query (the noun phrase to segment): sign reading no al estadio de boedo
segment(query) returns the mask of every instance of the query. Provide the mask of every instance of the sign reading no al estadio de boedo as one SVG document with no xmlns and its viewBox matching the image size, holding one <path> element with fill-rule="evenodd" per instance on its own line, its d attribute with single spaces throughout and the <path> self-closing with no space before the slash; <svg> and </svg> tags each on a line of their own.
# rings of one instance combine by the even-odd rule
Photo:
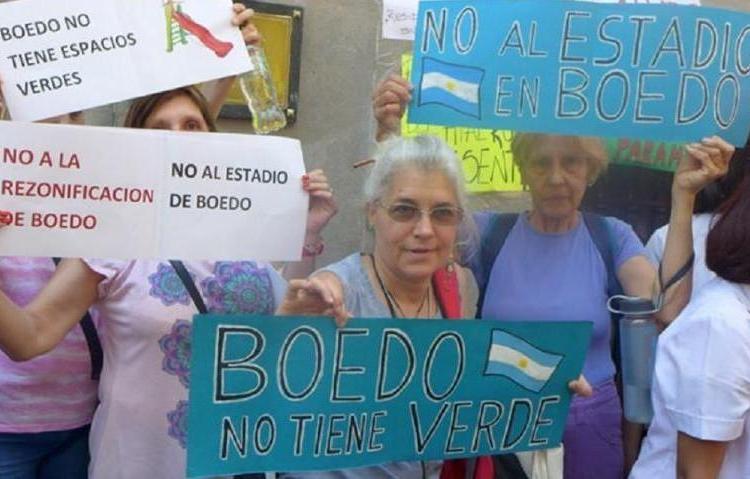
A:
<svg viewBox="0 0 750 479">
<path fill-rule="evenodd" d="M 208 315 L 195 318 L 193 331 L 188 429 L 188 477 L 246 472 L 328 470 L 359 467 L 386 462 L 453 458 L 550 448 L 560 444 L 571 396 L 566 384 L 579 376 L 590 337 L 591 323 L 521 323 L 473 320 L 424 320 L 354 319 L 344 328 L 337 328 L 331 319 Z"/>
<path fill-rule="evenodd" d="M 580 135 L 613 136 L 672 141 L 696 141 L 708 135 L 719 135 L 736 145 L 745 145 L 750 124 L 750 53 L 750 15 L 721 9 L 674 5 L 631 5 L 539 0 L 421 1 L 417 25 L 411 81 L 416 89 L 409 111 L 409 122 Z"/>
</svg>

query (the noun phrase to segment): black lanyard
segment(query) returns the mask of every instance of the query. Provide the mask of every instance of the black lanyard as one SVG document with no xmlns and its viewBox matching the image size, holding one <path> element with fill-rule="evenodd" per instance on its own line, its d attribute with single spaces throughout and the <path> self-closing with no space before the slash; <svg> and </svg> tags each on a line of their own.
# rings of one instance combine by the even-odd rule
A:
<svg viewBox="0 0 750 479">
<path fill-rule="evenodd" d="M 386 300 L 388 308 L 392 318 L 398 318 L 394 305 L 390 297 L 390 295 L 383 282 L 375 263 L 374 256 L 372 255 L 367 255 L 370 259 L 375 276 Z"/>
<path fill-rule="evenodd" d="M 191 276 L 181 261 L 177 260 L 169 260 L 170 263 L 183 284 L 191 297 L 200 314 L 206 314 L 209 312 Z"/>
<path fill-rule="evenodd" d="M 96 327 L 89 312 L 90 311 L 86 311 L 79 323 L 86 340 L 89 352 L 91 364 L 91 380 L 99 380 L 103 364 L 103 351 Z M 62 259 L 56 257 L 52 259 L 56 267 Z"/>
</svg>

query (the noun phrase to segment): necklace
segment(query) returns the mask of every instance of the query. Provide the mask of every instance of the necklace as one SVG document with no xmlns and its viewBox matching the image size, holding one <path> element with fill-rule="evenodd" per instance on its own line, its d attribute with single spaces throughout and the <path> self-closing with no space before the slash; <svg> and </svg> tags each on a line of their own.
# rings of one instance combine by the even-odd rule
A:
<svg viewBox="0 0 750 479">
<path fill-rule="evenodd" d="M 391 292 L 386 287 L 377 268 L 373 255 L 369 255 L 374 273 L 380 287 L 385 297 L 391 316 L 395 318 L 399 317 L 403 318 L 407 317 L 399 302 Z M 428 288 L 418 308 L 417 309 L 414 317 L 418 318 L 427 304 L 427 310 L 428 316 L 431 309 L 431 304 L 430 293 L 431 287 Z M 397 310 L 401 314 L 397 315 Z"/>
</svg>

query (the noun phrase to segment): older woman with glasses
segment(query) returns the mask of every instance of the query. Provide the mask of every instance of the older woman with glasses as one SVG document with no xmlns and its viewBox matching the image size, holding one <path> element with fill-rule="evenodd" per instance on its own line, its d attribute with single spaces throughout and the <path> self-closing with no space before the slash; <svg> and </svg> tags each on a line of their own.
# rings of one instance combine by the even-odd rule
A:
<svg viewBox="0 0 750 479">
<path fill-rule="evenodd" d="M 453 263 L 456 255 L 475 234 L 472 216 L 468 214 L 463 176 L 455 154 L 443 141 L 434 137 L 422 136 L 414 138 L 396 138 L 382 144 L 376 157 L 375 166 L 365 184 L 364 192 L 368 230 L 373 233 L 374 245 L 371 253 L 356 253 L 316 273 L 307 280 L 292 280 L 279 314 L 321 314 L 334 316 L 342 326 L 349 317 L 439 318 L 448 317 L 448 313 L 442 309 L 431 281 L 436 272 L 445 269 L 456 271 L 460 289 L 462 317 L 474 317 L 476 301 L 476 290 L 471 272 Z M 343 479 L 348 478 L 413 478 L 438 477 L 441 463 L 394 462 L 376 466 L 351 470 L 293 474 L 284 474 L 285 478 Z M 571 385 L 574 391 L 586 393 L 586 381 L 574 381 Z"/>
<path fill-rule="evenodd" d="M 469 271 L 453 264 L 454 254 L 472 229 L 470 216 L 465 215 L 466 200 L 461 171 L 454 152 L 438 138 L 425 136 L 412 139 L 395 139 L 382 145 L 376 156 L 375 166 L 364 186 L 367 231 L 373 234 L 374 246 L 371 253 L 355 253 L 317 272 L 307 280 L 292 281 L 278 314 L 321 314 L 334 316 L 342 326 L 349 317 L 439 318 L 444 316 L 431 283 L 432 274 L 443 268 L 455 268 L 463 298 L 462 310 L 465 316 L 473 316 L 474 300 L 469 299 L 473 280 Z M 286 474 L 284 478 L 412 478 L 435 477 L 440 463 L 394 462 L 375 466 L 350 470 Z"/>
<path fill-rule="evenodd" d="M 465 316 L 472 316 L 475 303 L 469 298 L 473 279 L 468 271 L 454 264 L 454 257 L 459 247 L 466 242 L 474 229 L 471 216 L 466 214 L 466 197 L 460 167 L 453 151 L 438 138 L 424 136 L 411 139 L 398 138 L 383 144 L 376 155 L 375 166 L 364 186 L 366 221 L 374 243 L 371 253 L 356 253 L 316 273 L 308 280 L 292 282 L 282 313 L 323 312 L 335 316 L 342 325 L 349 316 L 379 317 L 434 318 L 442 316 L 431 282 L 432 275 L 441 268 L 455 268 L 464 297 L 463 310 Z"/>
<path fill-rule="evenodd" d="M 513 155 L 531 195 L 531 210 L 516 216 L 482 213 L 476 219 L 481 237 L 479 254 L 474 255 L 471 266 L 480 288 L 479 316 L 485 319 L 533 321 L 592 321 L 595 327 L 584 366 L 584 376 L 595 386 L 592 398 L 574 398 L 563 439 L 565 450 L 565 478 L 621 479 L 625 468 L 621 406 L 614 380 L 615 372 L 611 348 L 612 327 L 607 305 L 612 283 L 619 283 L 627 295 L 656 299 L 657 306 L 663 306 L 656 317 L 664 327 L 679 313 L 689 298 L 690 280 L 679 282 L 662 297 L 662 280 L 669 280 L 687 263 L 692 252 L 691 215 L 695 196 L 702 187 L 724 174 L 734 148 L 716 136 L 685 147 L 689 153 L 674 177 L 669 235 L 660 278 L 646 257 L 643 246 L 629 225 L 614 218 L 585 215 L 578 210 L 586 190 L 606 167 L 606 152 L 599 140 L 594 138 L 540 134 L 516 134 L 512 145 Z M 373 107 L 378 123 L 377 138 L 382 139 L 397 132 L 400 117 L 411 98 L 410 86 L 403 77 L 391 76 L 379 84 L 373 97 Z M 638 436 L 628 443 L 627 462 L 631 464 L 637 453 Z"/>
</svg>

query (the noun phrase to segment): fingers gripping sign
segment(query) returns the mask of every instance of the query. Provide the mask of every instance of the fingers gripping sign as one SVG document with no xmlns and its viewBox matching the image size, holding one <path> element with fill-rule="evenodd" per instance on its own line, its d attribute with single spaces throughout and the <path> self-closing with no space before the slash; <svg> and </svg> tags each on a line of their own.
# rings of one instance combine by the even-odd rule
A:
<svg viewBox="0 0 750 479">
<path fill-rule="evenodd" d="M 398 132 L 401 119 L 405 113 L 407 104 L 411 101 L 412 86 L 406 79 L 397 74 L 393 73 L 378 83 L 372 97 L 374 115 L 377 121 L 377 131 L 376 138 L 379 142 L 388 136 L 397 134 Z"/>
<path fill-rule="evenodd" d="M 345 307 L 343 297 L 343 286 L 335 274 L 328 272 L 322 272 L 304 280 L 290 280 L 286 295 L 277 312 L 280 315 L 308 315 L 333 316 L 338 326 L 344 327 L 350 316 Z"/>
<path fill-rule="evenodd" d="M 232 24 L 239 27 L 246 45 L 258 45 L 262 42 L 262 37 L 255 24 L 250 21 L 254 14 L 254 10 L 247 8 L 243 3 L 235 3 L 233 6 L 233 13 Z"/>
<path fill-rule="evenodd" d="M 333 189 L 330 185 L 326 176 L 322 170 L 316 169 L 303 176 L 302 181 L 303 189 L 309 193 L 310 199 L 306 230 L 306 235 L 316 237 L 320 234 L 333 216 L 337 213 L 338 209 L 333 193 Z"/>
<path fill-rule="evenodd" d="M 700 142 L 690 144 L 685 147 L 689 154 L 679 163 L 674 182 L 676 188 L 695 194 L 708 184 L 724 176 L 728 170 L 729 163 L 735 150 L 734 146 L 717 136 L 705 138 Z"/>
</svg>

